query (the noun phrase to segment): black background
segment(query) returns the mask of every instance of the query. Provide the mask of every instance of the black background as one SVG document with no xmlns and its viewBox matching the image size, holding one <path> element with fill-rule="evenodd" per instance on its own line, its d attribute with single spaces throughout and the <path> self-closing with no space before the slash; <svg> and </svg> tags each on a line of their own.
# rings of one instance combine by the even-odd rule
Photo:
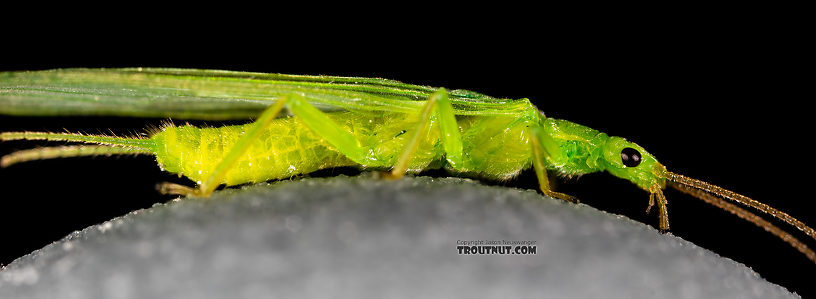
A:
<svg viewBox="0 0 816 299">
<path fill-rule="evenodd" d="M 382 77 L 410 83 L 478 91 L 495 97 L 530 98 L 547 116 L 566 119 L 614 135 L 622 136 L 643 146 L 672 171 L 716 184 L 769 204 L 813 226 L 816 222 L 809 172 L 812 168 L 810 110 L 803 102 L 811 98 L 812 48 L 806 48 L 806 39 L 794 30 L 798 24 L 750 18 L 720 22 L 678 17 L 667 23 L 614 21 L 587 24 L 577 20 L 556 22 L 534 20 L 505 26 L 458 24 L 452 29 L 377 26 L 363 23 L 358 26 L 326 26 L 294 33 L 279 28 L 246 32 L 237 28 L 221 31 L 214 23 L 164 30 L 153 28 L 106 32 L 103 26 L 90 26 L 78 31 L 53 33 L 33 39 L 7 39 L 0 70 L 31 70 L 73 67 L 187 67 L 282 73 Z M 153 185 L 162 181 L 186 182 L 160 171 L 151 157 L 86 158 L 30 162 L 0 170 L 3 198 L 0 203 L 0 264 L 6 264 L 74 231 L 172 198 L 157 194 Z M 810 284 L 816 272 L 816 265 L 786 243 L 743 220 L 676 191 L 667 191 L 672 234 L 745 264 L 770 281 L 804 295 L 814 294 Z M 602 173 L 557 183 L 558 190 L 579 197 L 584 203 L 609 212 L 621 214 L 653 226 L 657 224 L 656 214 L 645 215 L 649 194 L 624 181 Z M 99 118 L 27 118 L 0 116 L 0 130 L 48 130 L 137 132 L 162 120 Z M 527 171 L 506 185 L 535 189 L 534 175 Z M 44 143 L 9 142 L 0 144 L 0 155 Z M 781 226 L 815 248 L 816 242 L 791 227 Z"/>
</svg>

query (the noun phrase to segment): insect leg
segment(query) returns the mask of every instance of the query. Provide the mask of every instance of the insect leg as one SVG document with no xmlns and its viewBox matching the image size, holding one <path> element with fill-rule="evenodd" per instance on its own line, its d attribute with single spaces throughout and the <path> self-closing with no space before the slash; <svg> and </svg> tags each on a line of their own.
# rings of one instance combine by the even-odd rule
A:
<svg viewBox="0 0 816 299">
<path fill-rule="evenodd" d="M 279 98 L 275 105 L 267 109 L 247 132 L 243 134 L 222 160 L 216 166 L 211 175 L 191 194 L 202 196 L 209 196 L 222 181 L 224 177 L 238 159 L 243 156 L 262 131 L 268 127 L 285 105 L 289 108 L 293 115 L 300 118 L 304 123 L 308 127 L 320 137 L 335 147 L 338 151 L 357 163 L 365 165 L 366 161 L 365 153 L 354 136 L 331 120 L 327 115 L 308 103 L 302 95 L 293 93 Z M 190 194 L 188 190 L 182 187 L 171 184 L 165 184 L 160 190 L 171 193 Z"/>
<path fill-rule="evenodd" d="M 427 131 L 435 110 L 442 132 L 442 141 L 447 160 L 454 169 L 464 169 L 465 165 L 462 153 L 463 146 L 458 126 L 446 90 L 441 89 L 430 96 L 420 112 L 419 121 L 409 141 L 389 175 L 389 178 L 400 178 L 406 173 L 408 165 L 415 151 L 419 144 L 422 134 Z"/>
<path fill-rule="evenodd" d="M 294 115 L 302 120 L 305 125 L 321 138 L 333 146 L 338 151 L 354 162 L 361 165 L 368 165 L 370 161 L 366 158 L 366 152 L 359 143 L 352 133 L 347 130 L 330 119 L 327 114 L 321 111 L 306 101 L 306 99 L 299 95 L 292 95 L 287 106 Z"/>
<path fill-rule="evenodd" d="M 544 133 L 542 128 L 538 127 L 533 127 L 530 134 L 533 157 L 533 164 L 539 183 L 540 190 L 546 195 L 554 198 L 558 198 L 569 202 L 578 203 L 578 199 L 572 196 L 563 193 L 552 191 L 550 187 L 546 168 L 544 165 L 544 159 L 551 155 L 547 148 L 554 149 L 554 145 L 549 137 Z"/>
<path fill-rule="evenodd" d="M 446 90 L 440 89 L 430 97 L 436 97 L 436 102 L 437 116 L 442 134 L 441 139 L 444 150 L 446 155 L 446 159 L 452 168 L 461 171 L 465 170 L 470 168 L 469 161 L 465 160 L 463 153 L 463 143 L 460 131 L 455 117 L 453 108 L 448 97 Z"/>
<path fill-rule="evenodd" d="M 670 228 L 669 223 L 667 209 L 667 201 L 662 191 L 659 187 L 655 186 L 650 190 L 649 206 L 647 208 L 647 214 L 656 201 L 658 206 L 659 212 L 659 230 L 662 232 L 668 232 Z"/>
</svg>

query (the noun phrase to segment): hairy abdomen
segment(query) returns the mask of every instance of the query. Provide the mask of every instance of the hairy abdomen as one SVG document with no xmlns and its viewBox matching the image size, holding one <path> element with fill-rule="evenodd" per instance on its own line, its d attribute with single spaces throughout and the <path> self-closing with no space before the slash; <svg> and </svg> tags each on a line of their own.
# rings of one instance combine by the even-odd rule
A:
<svg viewBox="0 0 816 299">
<path fill-rule="evenodd" d="M 354 163 L 335 151 L 324 141 L 316 136 L 306 127 L 297 123 L 296 118 L 283 118 L 273 122 L 250 147 L 227 173 L 224 183 L 232 185 L 289 177 L 299 174 L 312 172 L 323 168 L 353 165 Z M 166 171 L 182 174 L 199 183 L 206 179 L 217 165 L 234 145 L 251 124 L 211 128 L 199 128 L 191 126 L 168 127 L 153 137 L 157 146 L 156 155 L 158 162 Z"/>
<path fill-rule="evenodd" d="M 407 144 L 408 131 L 415 129 L 416 123 L 415 117 L 406 117 L 402 114 L 376 116 L 347 112 L 328 114 L 331 119 L 354 135 L 368 155 L 366 160 L 359 164 L 347 158 L 313 132 L 297 117 L 276 119 L 270 125 L 227 173 L 224 183 L 232 185 L 286 178 L 327 168 L 349 166 L 357 166 L 361 168 L 387 169 L 394 165 Z M 155 150 L 158 163 L 168 172 L 179 173 L 199 183 L 205 180 L 251 124 L 211 128 L 183 127 L 168 126 L 151 138 L 157 146 Z M 438 143 L 439 135 L 438 130 L 427 130 L 408 167 L 413 171 L 424 169 L 444 156 Z"/>
<path fill-rule="evenodd" d="M 282 118 L 274 121 L 270 125 L 227 173 L 224 183 L 232 185 L 286 178 L 327 168 L 350 166 L 356 166 L 363 169 L 389 170 L 398 160 L 417 125 L 418 115 L 412 116 L 403 114 L 371 115 L 349 112 L 329 113 L 331 119 L 346 130 L 352 133 L 366 153 L 366 160 L 360 163 L 350 160 L 313 132 L 297 117 Z M 511 177 L 530 165 L 530 150 L 525 131 L 528 122 L 518 122 L 511 118 L 481 117 L 463 117 L 458 120 L 462 134 L 466 159 L 470 160 L 468 169 L 461 171 L 466 176 L 502 179 Z M 203 182 L 251 124 L 213 128 L 181 127 L 169 126 L 152 137 L 158 162 L 168 172 L 179 173 L 199 183 Z M 421 134 L 421 138 L 408 166 L 409 172 L 445 166 L 443 145 L 439 142 L 441 131 L 433 125 Z"/>
</svg>

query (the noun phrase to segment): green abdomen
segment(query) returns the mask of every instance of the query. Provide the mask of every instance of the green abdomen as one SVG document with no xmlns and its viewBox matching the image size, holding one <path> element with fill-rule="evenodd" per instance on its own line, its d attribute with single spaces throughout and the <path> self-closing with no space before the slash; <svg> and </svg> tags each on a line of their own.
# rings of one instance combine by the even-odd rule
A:
<svg viewBox="0 0 816 299">
<path fill-rule="evenodd" d="M 317 137 L 305 126 L 295 124 L 295 118 L 284 118 L 273 122 L 268 130 L 264 131 L 258 139 L 227 173 L 224 183 L 231 185 L 265 181 L 271 179 L 290 177 L 299 174 L 312 172 L 324 168 L 346 166 L 355 164 L 332 149 L 329 145 Z M 166 171 L 182 174 L 199 183 L 206 179 L 210 173 L 238 140 L 243 133 L 251 124 L 211 128 L 199 128 L 191 126 L 175 127 L 168 127 L 153 137 L 157 144 L 156 155 L 158 162 Z"/>
<path fill-rule="evenodd" d="M 353 166 L 365 169 L 387 170 L 395 165 L 417 125 L 418 115 L 392 114 L 371 115 L 348 112 L 328 113 L 333 121 L 353 134 L 367 155 L 366 160 L 360 163 L 350 160 L 308 128 L 296 117 L 276 119 L 227 173 L 224 183 L 232 185 L 286 178 L 327 168 Z M 514 176 L 531 164 L 530 149 L 525 131 L 527 123 L 510 117 L 462 117 L 457 119 L 461 131 L 468 168 L 459 171 L 465 176 L 504 179 Z M 158 163 L 168 172 L 179 173 L 199 183 L 203 182 L 251 124 L 211 128 L 199 128 L 191 126 L 168 127 L 152 137 Z M 440 141 L 440 130 L 433 124 L 425 131 L 420 133 L 421 138 L 408 166 L 408 171 L 413 172 L 446 166 L 444 148 Z"/>
<path fill-rule="evenodd" d="M 368 154 L 365 164 L 358 164 L 344 156 L 295 117 L 276 119 L 259 137 L 226 175 L 224 183 L 232 185 L 286 178 L 327 168 L 349 166 L 355 166 L 365 169 L 387 169 L 394 165 L 405 147 L 409 136 L 407 132 L 415 128 L 417 121 L 405 118 L 404 114 L 374 116 L 347 112 L 328 114 L 332 120 L 353 134 Z M 251 124 L 211 128 L 199 128 L 191 126 L 168 127 L 151 138 L 156 145 L 155 153 L 159 164 L 168 172 L 179 173 L 199 183 L 205 180 Z M 429 130 L 420 143 L 408 168 L 415 171 L 428 168 L 433 162 L 443 159 L 443 151 L 438 143 L 439 135 L 438 130 Z"/>
</svg>

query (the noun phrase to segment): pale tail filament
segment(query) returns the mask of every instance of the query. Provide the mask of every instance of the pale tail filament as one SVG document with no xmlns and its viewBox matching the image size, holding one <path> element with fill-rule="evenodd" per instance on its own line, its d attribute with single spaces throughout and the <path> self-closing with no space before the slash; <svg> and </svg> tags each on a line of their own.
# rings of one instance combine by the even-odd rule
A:
<svg viewBox="0 0 816 299">
<path fill-rule="evenodd" d="M 816 240 L 816 231 L 797 219 L 783 212 L 748 197 L 705 182 L 677 174 L 665 171 L 665 176 L 670 182 L 670 186 L 680 191 L 693 196 L 725 210 L 753 223 L 787 242 L 804 254 L 811 260 L 816 262 L 816 254 L 803 243 L 791 235 L 760 217 L 750 212 L 728 202 L 720 198 L 721 197 L 761 211 L 785 222 L 799 229 L 812 238 Z"/>
<path fill-rule="evenodd" d="M 149 151 L 137 148 L 103 145 L 77 145 L 71 146 L 48 147 L 17 151 L 0 158 L 0 168 L 4 168 L 14 164 L 31 161 L 61 158 L 106 155 L 104 156 L 131 154 L 151 154 Z"/>
<path fill-rule="evenodd" d="M 91 144 L 95 145 L 82 145 L 49 147 L 25 150 L 15 152 L 0 158 L 0 167 L 7 167 L 14 164 L 31 161 L 59 158 L 104 155 L 141 154 L 153 154 L 150 149 L 153 144 L 151 140 L 138 138 L 126 138 L 109 135 L 86 135 L 78 133 L 23 132 L 2 132 L 0 135 L 0 141 L 27 140 L 41 140 L 54 141 L 77 142 Z"/>
</svg>

